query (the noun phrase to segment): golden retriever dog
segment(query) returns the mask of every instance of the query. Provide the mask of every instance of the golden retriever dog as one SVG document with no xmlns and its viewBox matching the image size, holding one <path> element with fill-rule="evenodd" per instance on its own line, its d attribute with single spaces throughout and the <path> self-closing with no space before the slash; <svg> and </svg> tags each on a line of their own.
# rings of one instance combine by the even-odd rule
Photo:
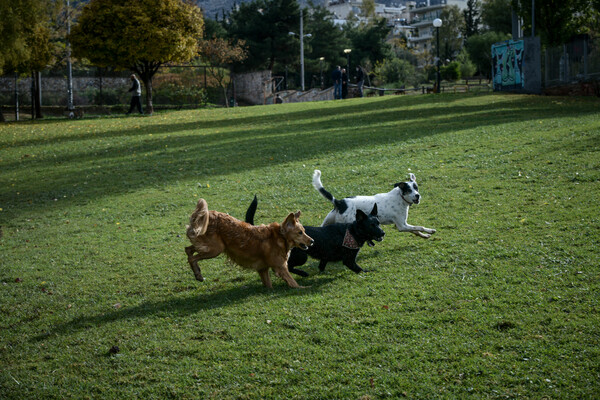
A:
<svg viewBox="0 0 600 400">
<path fill-rule="evenodd" d="M 239 220 L 227 214 L 208 209 L 207 202 L 201 198 L 190 218 L 190 223 L 186 233 L 192 245 L 185 248 L 188 260 L 196 279 L 200 281 L 204 280 L 198 265 L 198 260 L 213 258 L 224 252 L 231 260 L 242 267 L 257 271 L 264 286 L 272 288 L 269 272 L 269 267 L 291 287 L 296 288 L 300 287 L 288 271 L 287 262 L 291 248 L 296 247 L 307 249 L 314 242 L 305 232 L 303 227 L 299 222 L 300 210 L 296 213 L 290 213 L 282 224 L 272 223 L 268 225 L 254 226 Z"/>
</svg>

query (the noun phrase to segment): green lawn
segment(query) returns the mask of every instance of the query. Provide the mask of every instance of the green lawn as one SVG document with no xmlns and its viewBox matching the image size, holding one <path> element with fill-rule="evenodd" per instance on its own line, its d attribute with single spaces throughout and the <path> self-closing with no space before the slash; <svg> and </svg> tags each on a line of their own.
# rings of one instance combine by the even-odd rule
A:
<svg viewBox="0 0 600 400">
<path fill-rule="evenodd" d="M 600 100 L 596 98 L 443 94 L 423 96 L 396 96 L 259 107 L 159 113 L 151 117 L 122 117 L 1 124 L 0 132 L 0 399 L 260 399 L 507 398 L 596 398 L 600 392 L 600 271 L 598 249 L 600 238 Z M 321 169 L 323 185 L 337 197 L 383 192 L 415 173 L 424 202 L 411 208 L 408 222 L 438 229 L 429 241 L 385 226 L 386 240 L 360 252 L 358 262 L 368 273 L 356 275 L 338 262 L 320 274 L 313 259 L 304 267 L 311 277 L 296 279 L 308 289 L 291 289 L 275 276 L 272 290 L 262 287 L 258 274 L 231 265 L 222 257 L 200 263 L 206 282 L 195 282 L 183 249 L 188 243 L 184 229 L 199 197 L 205 198 L 211 208 L 242 218 L 254 194 L 259 196 L 257 223 L 281 222 L 290 211 L 301 210 L 304 225 L 319 225 L 332 206 L 311 187 L 312 170 Z"/>
</svg>

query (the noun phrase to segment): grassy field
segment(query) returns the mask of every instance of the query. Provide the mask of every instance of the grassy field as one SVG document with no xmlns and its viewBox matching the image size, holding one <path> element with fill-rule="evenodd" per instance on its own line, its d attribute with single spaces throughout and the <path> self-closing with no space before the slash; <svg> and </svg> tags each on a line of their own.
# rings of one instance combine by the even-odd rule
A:
<svg viewBox="0 0 600 400">
<path fill-rule="evenodd" d="M 600 238 L 600 101 L 596 98 L 560 98 L 498 94 L 398 96 L 260 107 L 161 113 L 146 117 L 58 120 L 0 125 L 0 399 L 260 399 L 507 398 L 596 398 L 600 392 L 600 271 L 598 249 Z M 311 186 L 312 170 L 321 169 L 323 185 L 337 197 L 385 192 L 414 172 L 424 201 L 411 209 L 408 222 L 438 229 L 429 241 L 385 226 L 386 240 L 360 252 L 358 263 L 370 272 L 358 276 L 337 262 L 321 274 L 312 260 L 304 267 L 311 277 L 296 279 L 310 288 L 295 290 L 273 276 L 273 290 L 263 288 L 258 275 L 231 265 L 222 257 L 200 263 L 206 282 L 195 282 L 183 249 L 188 244 L 184 228 L 199 197 L 207 199 L 209 207 L 242 218 L 254 194 L 260 197 L 256 223 L 281 222 L 290 211 L 302 210 L 302 223 L 317 226 L 332 207 Z"/>
</svg>

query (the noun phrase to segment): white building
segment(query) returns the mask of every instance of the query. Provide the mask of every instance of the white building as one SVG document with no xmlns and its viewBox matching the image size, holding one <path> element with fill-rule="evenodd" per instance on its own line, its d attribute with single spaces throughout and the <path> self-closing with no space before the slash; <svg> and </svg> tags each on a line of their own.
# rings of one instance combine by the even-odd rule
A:
<svg viewBox="0 0 600 400">
<path fill-rule="evenodd" d="M 428 50 L 432 47 L 432 42 L 435 38 L 435 29 L 433 26 L 433 20 L 440 17 L 441 12 L 445 7 L 454 5 L 458 6 L 461 11 L 467 8 L 467 0 L 417 0 L 415 1 L 405 1 L 406 6 L 390 7 L 376 3 L 375 13 L 379 16 L 387 19 L 390 26 L 392 26 L 392 35 L 397 36 L 404 35 L 408 41 L 408 46 L 417 52 L 424 52 Z M 349 16 L 353 14 L 360 17 L 362 0 L 325 0 L 325 7 L 335 15 L 334 23 L 338 25 L 344 24 Z"/>
<path fill-rule="evenodd" d="M 344 24 L 351 14 L 355 15 L 360 19 L 362 0 L 326 0 L 326 8 L 335 15 L 334 22 L 337 24 Z M 389 7 L 383 4 L 375 3 L 375 13 L 377 16 L 385 18 L 391 26 L 394 26 L 402 20 L 407 21 L 409 17 L 406 6 L 394 7 Z"/>
<path fill-rule="evenodd" d="M 417 0 L 415 5 L 410 11 L 410 25 L 414 28 L 411 35 L 408 39 L 408 45 L 417 52 L 424 52 L 432 47 L 432 42 L 435 38 L 435 29 L 433 26 L 433 20 L 440 17 L 442 11 L 445 7 L 455 5 L 459 7 L 462 11 L 467 8 L 467 0 Z"/>
</svg>

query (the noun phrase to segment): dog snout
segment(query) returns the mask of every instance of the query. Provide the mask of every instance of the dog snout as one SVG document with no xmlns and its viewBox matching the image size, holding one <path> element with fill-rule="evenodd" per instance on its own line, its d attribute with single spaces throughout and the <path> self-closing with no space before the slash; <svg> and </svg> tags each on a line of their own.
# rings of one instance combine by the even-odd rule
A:
<svg viewBox="0 0 600 400">
<path fill-rule="evenodd" d="M 312 247 L 314 243 L 314 241 L 312 238 L 309 245 L 309 247 Z"/>
</svg>

